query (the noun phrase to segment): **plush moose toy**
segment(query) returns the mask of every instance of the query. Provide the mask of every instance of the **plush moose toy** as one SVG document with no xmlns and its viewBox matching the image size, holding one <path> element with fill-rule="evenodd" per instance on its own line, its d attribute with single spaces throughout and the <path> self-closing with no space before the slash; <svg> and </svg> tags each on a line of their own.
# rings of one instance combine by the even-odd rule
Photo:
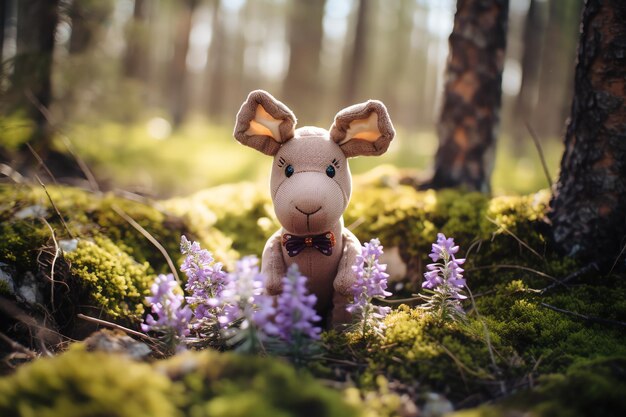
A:
<svg viewBox="0 0 626 417">
<path fill-rule="evenodd" d="M 301 273 L 308 278 L 309 290 L 317 296 L 316 312 L 333 325 L 350 322 L 351 317 L 345 308 L 351 295 L 351 288 L 356 279 L 352 267 L 361 250 L 360 242 L 343 224 L 342 215 L 348 204 L 351 194 L 351 175 L 346 158 L 364 155 L 380 155 L 386 151 L 395 133 L 384 103 L 372 100 L 346 108 L 338 113 L 330 130 L 307 126 L 295 130 L 296 118 L 289 108 L 265 91 L 257 90 L 250 93 L 237 115 L 234 137 L 241 143 L 273 157 L 270 187 L 275 212 L 282 228 L 272 235 L 266 243 L 262 257 L 262 271 L 267 277 L 266 290 L 271 295 L 278 295 L 282 291 L 281 281 L 290 265 L 297 264 Z"/>
</svg>

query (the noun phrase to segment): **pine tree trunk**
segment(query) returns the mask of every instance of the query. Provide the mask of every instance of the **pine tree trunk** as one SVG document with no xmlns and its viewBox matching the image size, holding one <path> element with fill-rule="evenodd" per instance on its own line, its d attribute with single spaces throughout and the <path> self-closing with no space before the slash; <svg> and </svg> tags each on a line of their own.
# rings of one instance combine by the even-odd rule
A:
<svg viewBox="0 0 626 417">
<path fill-rule="evenodd" d="M 535 118 L 533 126 L 538 134 L 542 137 L 560 137 L 563 133 L 565 121 L 569 112 L 569 108 L 572 98 L 573 69 L 576 57 L 576 41 L 579 31 L 578 27 L 582 8 L 582 0 L 570 0 L 566 1 L 548 1 L 549 15 L 545 36 L 539 85 L 538 112 L 539 116 Z"/>
<path fill-rule="evenodd" d="M 189 47 L 189 38 L 192 27 L 192 21 L 193 13 L 198 3 L 198 0 L 185 0 L 182 5 L 176 28 L 175 37 L 174 52 L 170 69 L 169 89 L 170 93 L 170 111 L 173 127 L 180 127 L 186 115 L 188 108 L 187 73 L 187 67 L 186 60 Z"/>
<path fill-rule="evenodd" d="M 138 79 L 145 79 L 147 70 L 147 56 L 148 32 L 147 28 L 148 6 L 145 0 L 134 0 L 133 19 L 129 22 L 126 34 L 126 49 L 124 57 L 124 72 L 127 77 Z"/>
<path fill-rule="evenodd" d="M 306 124 L 316 124 L 319 111 L 319 102 L 322 96 L 321 85 L 319 81 L 320 56 L 323 34 L 322 24 L 325 2 L 324 0 L 293 0 L 291 4 L 291 13 L 289 25 L 289 42 L 290 50 L 289 67 L 284 83 L 284 101 L 289 104 L 301 120 Z"/>
<path fill-rule="evenodd" d="M 224 93 L 226 88 L 225 47 L 225 35 L 224 26 L 222 21 L 221 0 L 213 0 L 212 34 L 211 43 L 209 47 L 207 65 L 208 97 L 207 105 L 208 114 L 212 119 L 217 121 L 222 113 L 225 98 Z"/>
<path fill-rule="evenodd" d="M 3 49 L 5 36 L 5 32 L 7 25 L 8 11 L 7 0 L 0 0 L 0 64 L 4 63 L 3 62 Z M 0 74 L 4 73 L 3 68 L 0 72 Z"/>
<path fill-rule="evenodd" d="M 71 20 L 71 25 L 72 29 L 69 44 L 69 54 L 78 54 L 86 52 L 91 46 L 99 41 L 102 35 L 104 25 L 113 11 L 114 6 L 111 0 L 74 0 L 71 4 L 68 13 Z"/>
<path fill-rule="evenodd" d="M 578 58 L 575 74 L 574 96 L 565 138 L 565 150 L 561 164 L 561 173 L 551 205 L 552 209 L 550 215 L 555 243 L 569 256 L 595 260 L 601 263 L 612 265 L 626 242 L 626 26 L 626 3 L 620 0 L 587 0 L 582 17 L 582 29 L 578 49 Z"/>
<path fill-rule="evenodd" d="M 548 5 L 544 2 L 536 0 L 531 0 L 524 27 L 523 38 L 523 52 L 521 65 L 522 69 L 522 77 L 520 90 L 515 102 L 515 127 L 513 133 L 515 145 L 520 149 L 523 140 L 527 135 L 526 123 L 533 125 L 533 116 L 537 110 L 538 98 L 538 88 L 542 53 L 544 45 L 545 31 L 548 18 Z"/>
<path fill-rule="evenodd" d="M 52 99 L 52 84 L 51 79 L 55 38 L 55 33 L 58 21 L 58 10 L 59 0 L 19 0 L 17 4 L 17 34 L 16 51 L 12 81 L 12 89 L 16 110 L 24 110 L 27 116 L 34 121 L 36 127 L 30 143 L 37 151 L 44 152 L 48 150 L 51 133 L 47 120 L 40 108 L 48 108 Z"/>
<path fill-rule="evenodd" d="M 364 64 L 366 61 L 366 38 L 369 15 L 369 10 L 371 6 L 370 0 L 359 0 L 358 5 L 357 18 L 356 22 L 353 42 L 348 61 L 343 76 L 343 106 L 354 104 L 357 90 L 362 77 Z"/>
<path fill-rule="evenodd" d="M 508 0 L 458 0 L 453 29 L 449 39 L 450 52 L 447 67 L 443 106 L 438 126 L 439 146 L 435 159 L 435 170 L 433 178 L 427 186 L 435 188 L 459 187 L 486 192 L 490 192 L 490 177 L 493 165 L 501 99 L 501 83 L 505 52 L 508 15 Z"/>
</svg>

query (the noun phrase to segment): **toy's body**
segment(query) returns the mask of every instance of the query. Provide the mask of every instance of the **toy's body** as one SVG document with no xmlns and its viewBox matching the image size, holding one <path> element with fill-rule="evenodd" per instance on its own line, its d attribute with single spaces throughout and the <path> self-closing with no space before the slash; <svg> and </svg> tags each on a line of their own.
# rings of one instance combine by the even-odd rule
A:
<svg viewBox="0 0 626 417">
<path fill-rule="evenodd" d="M 266 286 L 269 294 L 276 295 L 281 292 L 281 280 L 290 265 L 296 263 L 301 273 L 307 277 L 310 291 L 318 297 L 316 308 L 319 314 L 330 319 L 332 325 L 348 322 L 350 318 L 345 309 L 355 278 L 352 268 L 360 251 L 360 244 L 357 238 L 343 226 L 342 215 L 349 201 L 351 193 L 351 176 L 346 157 L 361 155 L 378 155 L 385 152 L 395 133 L 383 104 L 379 102 L 371 101 L 350 107 L 338 113 L 330 132 L 316 127 L 305 127 L 294 130 L 296 119 L 288 108 L 264 91 L 257 90 L 251 93 L 239 112 L 234 135 L 242 143 L 274 157 L 271 178 L 271 194 L 276 214 L 282 228 L 269 238 L 262 255 L 262 271 L 268 278 Z"/>
</svg>

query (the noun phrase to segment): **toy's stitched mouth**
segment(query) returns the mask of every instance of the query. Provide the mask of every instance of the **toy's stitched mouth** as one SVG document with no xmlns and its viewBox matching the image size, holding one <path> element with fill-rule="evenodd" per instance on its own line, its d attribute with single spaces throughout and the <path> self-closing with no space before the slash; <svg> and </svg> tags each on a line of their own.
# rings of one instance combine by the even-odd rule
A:
<svg viewBox="0 0 626 417">
<path fill-rule="evenodd" d="M 303 214 L 307 215 L 308 216 L 312 215 L 316 213 L 322 209 L 322 206 L 321 206 L 317 209 L 312 212 L 306 212 L 300 209 L 296 206 L 295 205 L 296 210 L 297 210 Z"/>
<path fill-rule="evenodd" d="M 310 232 L 311 231 L 310 222 L 310 216 L 318 212 L 322 209 L 322 206 L 312 212 L 309 213 L 302 210 L 295 206 L 296 210 L 305 215 L 306 215 L 307 230 Z"/>
</svg>

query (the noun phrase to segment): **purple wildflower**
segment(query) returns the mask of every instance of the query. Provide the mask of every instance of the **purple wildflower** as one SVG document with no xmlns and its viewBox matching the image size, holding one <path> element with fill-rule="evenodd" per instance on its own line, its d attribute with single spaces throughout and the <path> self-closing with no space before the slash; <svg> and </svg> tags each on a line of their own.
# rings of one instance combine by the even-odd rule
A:
<svg viewBox="0 0 626 417">
<path fill-rule="evenodd" d="M 222 264 L 214 261 L 212 254 L 207 250 L 201 248 L 198 242 L 190 242 L 185 236 L 181 236 L 181 253 L 186 256 L 180 270 L 185 273 L 188 279 L 185 288 L 187 294 L 186 301 L 193 306 L 194 320 L 191 327 L 201 334 L 206 333 L 212 329 L 219 313 L 215 299 L 219 297 L 226 283 L 227 274 L 222 269 Z"/>
<path fill-rule="evenodd" d="M 285 341 L 295 343 L 300 340 L 302 336 L 317 340 L 320 336 L 321 329 L 313 324 L 322 319 L 317 315 L 314 307 L 317 301 L 315 294 L 309 294 L 306 286 L 307 278 L 299 273 L 298 265 L 294 264 L 289 267 L 286 276 L 282 278 L 283 292 L 278 296 L 277 303 L 275 321 L 275 330 L 277 335 Z M 267 333 L 272 334 L 271 329 Z"/>
<path fill-rule="evenodd" d="M 165 275 L 161 274 L 156 279 L 151 288 L 152 296 L 146 297 L 147 302 L 151 304 L 151 311 L 157 318 L 150 314 L 146 318 L 146 323 L 141 325 L 143 332 L 153 331 L 163 334 L 168 345 L 175 346 L 179 344 L 189 333 L 188 325 L 192 315 L 192 312 L 189 306 L 183 306 L 184 298 L 180 289 L 172 274 Z"/>
<path fill-rule="evenodd" d="M 262 304 L 267 305 L 267 303 L 262 302 L 264 297 L 263 292 L 264 288 L 265 276 L 261 274 L 258 265 L 258 259 L 254 256 L 249 256 L 243 258 L 235 264 L 235 271 L 227 275 L 226 281 L 226 285 L 219 295 L 212 301 L 222 306 L 222 313 L 219 317 L 219 323 L 224 327 L 228 326 L 238 319 L 243 318 L 249 322 L 253 316 L 255 304 Z"/>
<path fill-rule="evenodd" d="M 389 307 L 376 306 L 371 303 L 374 298 L 384 298 L 392 294 L 386 290 L 388 276 L 385 264 L 379 264 L 379 258 L 383 253 L 383 249 L 378 239 L 373 239 L 363 245 L 361 254 L 357 258 L 355 264 L 352 268 L 356 275 L 356 281 L 352 288 L 353 300 L 347 307 L 348 312 L 361 318 L 363 337 L 371 326 L 375 330 L 380 330 L 380 320 L 385 317 L 390 310 Z"/>
<path fill-rule="evenodd" d="M 460 267 L 465 261 L 465 259 L 456 259 L 455 255 L 458 251 L 459 247 L 455 245 L 453 238 L 448 238 L 442 233 L 438 233 L 437 238 L 437 243 L 432 245 L 432 252 L 428 255 L 434 262 L 426 266 L 428 271 L 424 275 L 425 279 L 421 286 L 428 290 L 431 294 L 421 296 L 426 302 L 423 308 L 437 314 L 442 318 L 459 318 L 464 316 L 464 312 L 459 301 L 468 298 L 462 293 L 462 289 L 466 286 L 466 281 L 463 277 L 464 270 Z"/>
</svg>

